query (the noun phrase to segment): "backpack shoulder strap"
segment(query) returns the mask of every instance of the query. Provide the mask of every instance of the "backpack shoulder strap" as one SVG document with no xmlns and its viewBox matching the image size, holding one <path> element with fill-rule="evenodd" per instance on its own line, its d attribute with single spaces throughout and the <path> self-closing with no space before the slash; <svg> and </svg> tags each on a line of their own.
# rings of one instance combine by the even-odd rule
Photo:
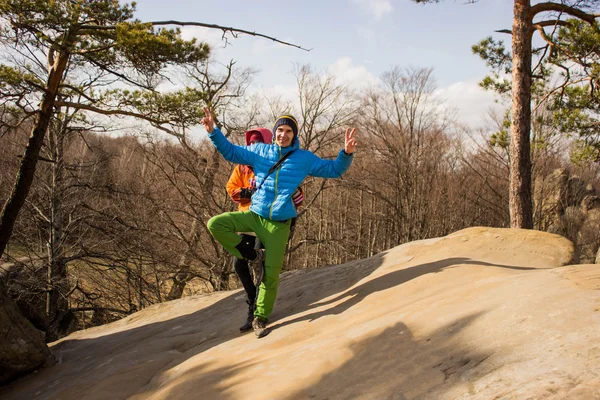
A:
<svg viewBox="0 0 600 400">
<path fill-rule="evenodd" d="M 273 165 L 269 170 L 267 174 L 260 184 L 256 187 L 255 191 L 259 191 L 258 190 L 271 174 L 290 156 L 296 149 L 293 150 L 286 154 Z"/>
<path fill-rule="evenodd" d="M 276 164 L 275 164 L 269 169 L 268 173 L 267 177 L 268 176 L 274 172 L 295 150 L 295 149 L 286 154 L 280 159 L 278 160 Z"/>
</svg>

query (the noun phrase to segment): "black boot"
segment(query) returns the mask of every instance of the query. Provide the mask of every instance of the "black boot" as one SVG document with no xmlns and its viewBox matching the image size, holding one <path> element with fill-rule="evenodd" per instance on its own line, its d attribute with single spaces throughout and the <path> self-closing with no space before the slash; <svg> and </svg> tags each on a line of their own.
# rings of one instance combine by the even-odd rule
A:
<svg viewBox="0 0 600 400">
<path fill-rule="evenodd" d="M 248 308 L 248 312 L 247 319 L 244 325 L 243 325 L 239 328 L 240 332 L 245 332 L 249 331 L 253 329 L 252 324 L 254 317 L 255 306 L 255 302 L 247 300 Z"/>
</svg>

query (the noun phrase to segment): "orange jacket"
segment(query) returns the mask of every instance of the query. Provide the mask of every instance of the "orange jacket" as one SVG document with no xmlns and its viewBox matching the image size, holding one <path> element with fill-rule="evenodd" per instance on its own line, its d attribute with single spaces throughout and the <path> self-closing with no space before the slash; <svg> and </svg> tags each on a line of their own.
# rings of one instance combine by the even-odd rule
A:
<svg viewBox="0 0 600 400">
<path fill-rule="evenodd" d="M 248 210 L 251 204 L 251 198 L 242 198 L 241 193 L 243 188 L 252 188 L 254 185 L 254 173 L 252 167 L 244 165 L 237 165 L 234 169 L 226 185 L 226 189 L 231 199 L 236 203 L 238 203 L 238 211 L 244 211 Z"/>
</svg>

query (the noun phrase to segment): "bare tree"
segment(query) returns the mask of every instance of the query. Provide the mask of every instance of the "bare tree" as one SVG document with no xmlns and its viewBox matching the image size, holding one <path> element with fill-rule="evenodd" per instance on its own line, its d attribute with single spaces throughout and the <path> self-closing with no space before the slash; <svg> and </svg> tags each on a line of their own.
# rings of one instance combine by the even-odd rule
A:
<svg viewBox="0 0 600 400">
<path fill-rule="evenodd" d="M 434 97 L 435 83 L 430 69 L 405 69 L 395 68 L 382 75 L 385 87 L 372 89 L 365 100 L 364 113 L 361 125 L 367 148 L 371 154 L 371 158 L 365 168 L 365 175 L 360 178 L 360 186 L 383 202 L 392 217 L 390 221 L 393 225 L 390 232 L 396 244 L 422 238 L 428 235 L 428 215 L 432 210 L 432 194 L 441 188 L 439 178 L 443 175 L 445 164 L 445 156 L 449 146 L 450 123 L 438 99 Z"/>
</svg>

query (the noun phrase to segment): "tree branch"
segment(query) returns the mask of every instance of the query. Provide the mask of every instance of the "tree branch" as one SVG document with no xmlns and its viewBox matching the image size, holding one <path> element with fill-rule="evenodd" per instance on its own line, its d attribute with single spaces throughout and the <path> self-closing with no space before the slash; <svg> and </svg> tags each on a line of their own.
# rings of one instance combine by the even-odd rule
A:
<svg viewBox="0 0 600 400">
<path fill-rule="evenodd" d="M 56 163 L 56 161 L 46 158 L 42 156 L 38 156 L 37 158 L 40 162 L 41 161 L 52 163 Z M 23 156 L 21 155 L 17 155 L 17 158 L 22 159 Z"/>
<path fill-rule="evenodd" d="M 568 22 L 563 20 L 547 20 L 538 22 L 532 24 L 536 27 L 558 26 L 568 26 Z"/>
<path fill-rule="evenodd" d="M 541 25 L 537 24 L 534 24 L 533 27 L 537 30 L 544 41 L 546 41 L 551 48 L 555 46 L 555 43 L 553 42 L 551 37 L 549 36 L 548 35 Z"/>
<path fill-rule="evenodd" d="M 146 121 L 156 128 L 170 135 L 180 138 L 182 135 L 177 132 L 162 126 L 162 124 L 167 124 L 171 122 L 167 120 L 157 120 L 151 117 L 135 112 L 123 110 L 106 110 L 88 105 L 84 104 L 64 101 L 56 101 L 55 104 L 58 107 L 70 107 L 76 109 L 89 111 L 104 115 L 112 115 L 127 116 L 141 119 Z"/>
<path fill-rule="evenodd" d="M 58 100 L 54 103 L 58 107 L 70 107 L 75 109 L 91 111 L 99 114 L 108 115 L 115 115 L 128 116 L 143 119 L 149 122 L 159 124 L 170 123 L 166 120 L 157 120 L 142 114 L 130 111 L 122 110 L 107 110 L 95 107 L 90 105 L 79 103 Z"/>
<path fill-rule="evenodd" d="M 537 4 L 531 7 L 530 11 L 531 21 L 539 13 L 551 11 L 555 11 L 567 14 L 578 18 L 591 24 L 595 23 L 594 22 L 595 18 L 600 17 L 600 14 L 589 14 L 579 9 L 564 4 L 549 2 Z"/>
<path fill-rule="evenodd" d="M 94 59 L 89 57 L 84 53 L 79 54 L 87 60 L 92 64 L 105 71 L 116 76 L 133 85 L 150 91 L 157 91 L 148 85 L 143 84 L 135 81 L 125 75 L 118 72 L 114 70 Z"/>
<path fill-rule="evenodd" d="M 60 88 L 64 88 L 72 90 L 72 91 L 91 102 L 95 102 L 97 100 L 93 98 L 84 93 L 81 89 L 69 84 L 64 83 L 60 85 Z"/>
<path fill-rule="evenodd" d="M 214 24 L 209 24 L 197 22 L 186 22 L 170 20 L 168 21 L 156 21 L 150 22 L 153 26 L 162 25 L 168 25 L 191 26 L 199 26 L 208 28 L 213 29 L 220 29 L 225 33 L 228 31 L 233 34 L 238 33 L 242 33 L 271 40 L 275 42 L 307 51 L 309 51 L 312 49 L 307 49 L 295 44 L 279 40 L 273 37 L 258 33 L 236 28 L 230 27 L 226 27 Z"/>
</svg>

